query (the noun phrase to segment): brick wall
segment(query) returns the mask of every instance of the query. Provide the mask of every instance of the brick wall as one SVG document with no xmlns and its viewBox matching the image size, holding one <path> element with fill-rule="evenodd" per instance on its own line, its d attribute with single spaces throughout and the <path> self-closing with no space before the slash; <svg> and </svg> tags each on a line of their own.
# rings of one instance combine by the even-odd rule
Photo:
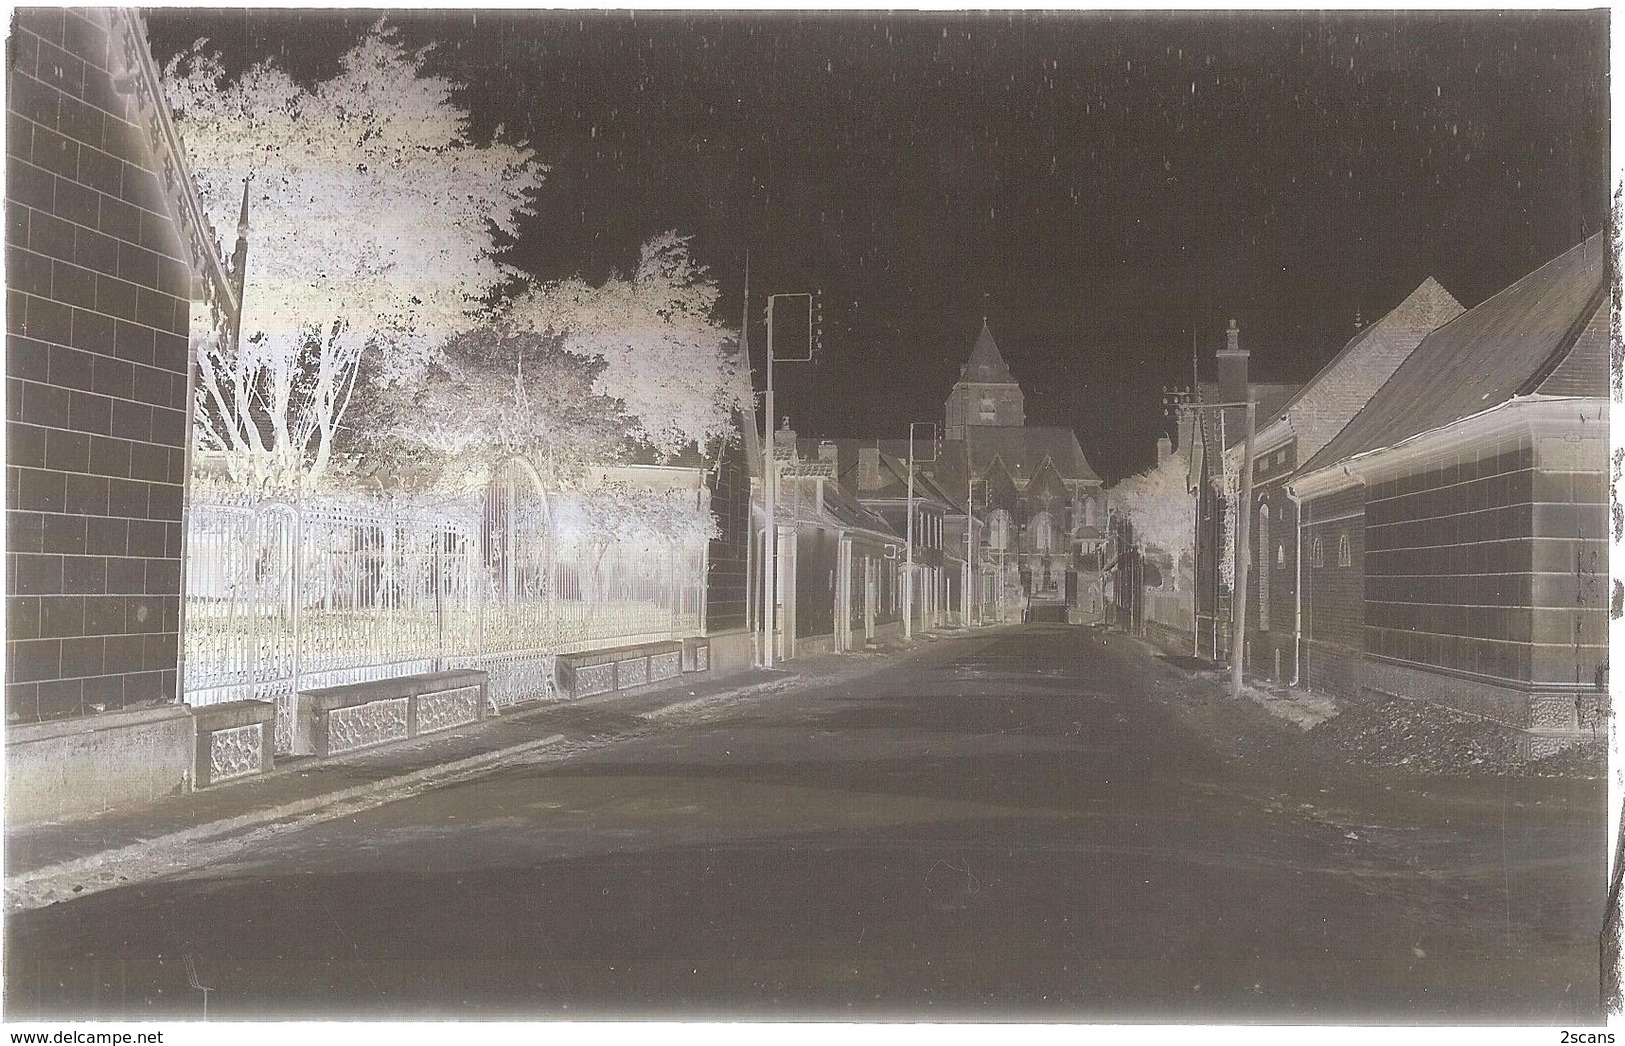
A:
<svg viewBox="0 0 1625 1046">
<path fill-rule="evenodd" d="M 6 167 L 7 357 L 7 716 L 14 723 L 78 716 L 176 697 L 188 336 L 193 279 L 154 174 L 154 160 L 129 98 L 115 90 L 109 68 L 109 14 L 100 10 L 23 9 L 16 13 L 9 53 Z"/>
<path fill-rule="evenodd" d="M 1365 550 L 1364 489 L 1356 487 L 1305 503 L 1303 592 L 1304 660 L 1302 678 L 1310 687 L 1351 695 L 1358 694 L 1363 687 L 1364 621 L 1364 556 Z M 1348 563 L 1344 565 L 1341 555 L 1346 543 Z M 1320 556 L 1316 559 L 1316 538 L 1320 543 Z"/>
<path fill-rule="evenodd" d="M 1296 522 L 1295 509 L 1278 479 L 1270 479 L 1255 495 L 1255 509 L 1252 525 L 1252 558 L 1248 612 L 1248 672 L 1275 679 L 1277 672 L 1282 680 L 1291 680 L 1294 674 L 1296 589 Z M 1263 518 L 1256 508 L 1261 505 L 1268 508 L 1268 534 L 1263 533 Z M 1262 598 L 1266 585 L 1269 599 L 1267 621 Z"/>
</svg>

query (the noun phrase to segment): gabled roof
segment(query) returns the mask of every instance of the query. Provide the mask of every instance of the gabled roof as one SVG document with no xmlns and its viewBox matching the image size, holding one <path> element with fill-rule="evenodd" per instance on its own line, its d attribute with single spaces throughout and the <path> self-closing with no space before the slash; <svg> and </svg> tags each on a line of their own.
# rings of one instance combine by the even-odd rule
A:
<svg viewBox="0 0 1625 1046">
<path fill-rule="evenodd" d="M 804 438 L 797 441 L 797 452 L 804 461 L 818 461 L 820 446 L 832 444 L 837 448 L 838 463 L 833 473 L 845 491 L 863 500 L 905 500 L 908 495 L 908 440 L 884 440 L 845 438 L 830 440 Z M 954 498 L 931 479 L 934 461 L 929 459 L 931 447 L 926 441 L 916 441 L 915 499 L 927 501 L 936 501 L 956 510 L 962 510 L 962 498 Z M 860 490 L 858 486 L 860 451 L 865 448 L 879 449 L 879 477 L 882 483 L 878 488 Z"/>
<path fill-rule="evenodd" d="M 1199 440 L 1216 443 L 1222 436 L 1226 448 L 1240 445 L 1245 439 L 1245 408 L 1199 411 Z M 1272 383 L 1250 382 L 1248 386 L 1250 395 L 1257 405 L 1255 412 L 1255 437 L 1265 426 L 1268 419 L 1279 417 L 1283 409 L 1305 386 L 1301 383 Z M 1213 405 L 1221 402 L 1218 383 L 1202 381 L 1197 388 L 1198 403 Z M 1214 458 L 1216 463 L 1219 457 L 1215 451 Z"/>
<path fill-rule="evenodd" d="M 1299 470 L 1302 474 L 1441 428 L 1535 390 L 1562 365 L 1608 301 L 1608 242 L 1604 233 L 1598 233 L 1427 336 L 1348 424 Z M 1600 386 L 1594 395 L 1606 395 L 1606 386 Z"/>
<path fill-rule="evenodd" d="M 1401 303 L 1377 321 L 1358 332 L 1314 378 L 1274 412 L 1260 413 L 1257 443 L 1265 447 L 1296 435 L 1299 460 L 1306 460 L 1331 440 L 1349 421 L 1415 349 L 1427 335 L 1465 310 L 1433 277 L 1428 277 Z"/>
<path fill-rule="evenodd" d="M 1015 380 L 1012 375 L 996 344 L 985 319 L 969 358 L 961 369 L 961 381 L 1014 384 Z"/>
<path fill-rule="evenodd" d="M 1047 457 L 1063 479 L 1099 483 L 1100 479 L 1083 453 L 1072 429 L 1056 426 L 1025 426 L 1019 427 L 967 426 L 965 441 L 969 449 L 971 465 L 977 475 L 983 474 L 995 456 L 1001 459 L 1013 478 L 1023 482 L 1037 474 Z"/>
<path fill-rule="evenodd" d="M 888 539 L 899 540 L 899 536 L 882 517 L 861 505 L 856 499 L 840 489 L 834 479 L 792 475 L 781 477 L 776 511 L 779 522 L 795 521 L 800 524 L 857 530 Z"/>
</svg>

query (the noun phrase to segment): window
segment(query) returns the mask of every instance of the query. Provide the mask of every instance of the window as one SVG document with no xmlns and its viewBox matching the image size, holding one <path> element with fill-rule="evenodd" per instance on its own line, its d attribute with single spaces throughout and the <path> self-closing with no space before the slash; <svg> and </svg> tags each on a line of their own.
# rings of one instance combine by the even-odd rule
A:
<svg viewBox="0 0 1625 1046">
<path fill-rule="evenodd" d="M 990 397 L 984 397 L 980 400 L 979 409 L 979 420 L 985 423 L 995 421 L 997 415 L 995 401 Z"/>
<path fill-rule="evenodd" d="M 993 511 L 989 521 L 990 535 L 989 540 L 991 548 L 997 551 L 1008 550 L 1010 541 L 1011 518 L 1008 512 L 1002 509 Z"/>
<path fill-rule="evenodd" d="M 1322 540 L 1318 535 L 1313 539 L 1312 548 L 1312 565 L 1315 567 L 1322 567 L 1325 565 L 1324 560 L 1324 552 Z"/>
<path fill-rule="evenodd" d="M 1276 564 L 1279 566 L 1285 566 L 1284 542 L 1277 545 L 1276 556 Z"/>
<path fill-rule="evenodd" d="M 1339 537 L 1338 558 L 1338 566 L 1343 567 L 1350 566 L 1352 561 L 1350 540 L 1347 532 L 1343 532 Z"/>
<path fill-rule="evenodd" d="M 1270 629 L 1270 584 L 1269 539 L 1270 513 L 1267 505 L 1261 505 L 1258 512 L 1258 599 L 1259 629 L 1265 631 Z"/>
<path fill-rule="evenodd" d="M 1033 522 L 1034 546 L 1035 551 L 1046 554 L 1053 551 L 1054 529 L 1051 517 L 1048 512 L 1041 512 Z"/>
</svg>

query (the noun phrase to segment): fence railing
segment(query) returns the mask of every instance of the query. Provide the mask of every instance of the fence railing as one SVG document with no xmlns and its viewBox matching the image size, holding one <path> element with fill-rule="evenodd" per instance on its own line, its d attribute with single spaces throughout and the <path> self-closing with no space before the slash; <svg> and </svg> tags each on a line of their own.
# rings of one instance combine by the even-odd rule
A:
<svg viewBox="0 0 1625 1046">
<path fill-rule="evenodd" d="M 225 496 L 197 497 L 188 506 L 188 556 L 184 634 L 184 685 L 188 702 L 197 706 L 248 697 L 276 702 L 277 751 L 291 750 L 294 695 L 301 689 L 449 668 L 475 667 L 490 671 L 490 700 L 495 707 L 552 695 L 555 655 L 643 641 L 680 638 L 701 632 L 706 548 L 704 542 L 555 541 L 545 496 L 517 482 L 498 481 L 482 497 L 427 507 L 356 497 L 302 499 L 299 503 Z"/>
</svg>

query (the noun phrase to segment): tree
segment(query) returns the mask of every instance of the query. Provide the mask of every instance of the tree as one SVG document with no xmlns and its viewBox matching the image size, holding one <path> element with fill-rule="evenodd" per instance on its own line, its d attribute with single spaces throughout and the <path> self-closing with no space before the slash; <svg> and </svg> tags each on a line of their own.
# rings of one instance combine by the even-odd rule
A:
<svg viewBox="0 0 1625 1046">
<path fill-rule="evenodd" d="M 486 324 L 451 338 L 418 382 L 387 384 L 369 368 L 363 368 L 360 398 L 341 446 L 396 474 L 414 473 L 453 488 L 482 479 L 492 463 L 513 455 L 527 458 L 551 490 L 569 486 L 585 464 L 614 462 L 623 455 L 630 422 L 619 402 L 593 388 L 607 365 L 600 359 L 579 356 L 559 348 L 559 338 L 500 324 Z"/>
<path fill-rule="evenodd" d="M 1194 552 L 1194 520 L 1195 498 L 1188 488 L 1189 448 L 1182 448 L 1154 467 L 1119 482 L 1111 491 L 1111 500 L 1131 523 L 1136 542 L 1145 548 L 1164 552 L 1171 556 L 1176 580 L 1181 566 Z"/>
<path fill-rule="evenodd" d="M 495 256 L 493 229 L 512 235 L 544 170 L 524 144 L 470 141 L 467 113 L 452 101 L 455 83 L 424 73 L 427 50 L 408 51 L 380 20 L 343 59 L 337 76 L 308 89 L 266 61 L 228 82 L 219 55 L 204 52 L 205 40 L 169 63 L 165 78 L 177 128 L 186 144 L 201 197 L 216 228 L 234 228 L 244 180 L 250 178 L 251 234 L 239 345 L 210 342 L 200 351 L 197 414 L 201 445 L 224 451 L 234 478 L 266 489 L 298 488 L 326 473 L 364 356 L 381 385 L 419 378 L 450 336 L 471 326 L 486 296 L 508 276 Z"/>
<path fill-rule="evenodd" d="M 690 239 L 670 230 L 647 241 L 641 249 L 638 267 L 630 279 L 616 275 L 597 288 L 578 278 L 530 287 L 514 301 L 506 317 L 517 328 L 559 336 L 568 352 L 605 361 L 596 389 L 622 402 L 634 425 L 628 435 L 670 455 L 693 443 L 703 447 L 730 431 L 732 411 L 749 402 L 749 381 L 737 356 L 735 335 L 713 318 L 718 292 L 706 269 L 691 258 Z"/>
</svg>

